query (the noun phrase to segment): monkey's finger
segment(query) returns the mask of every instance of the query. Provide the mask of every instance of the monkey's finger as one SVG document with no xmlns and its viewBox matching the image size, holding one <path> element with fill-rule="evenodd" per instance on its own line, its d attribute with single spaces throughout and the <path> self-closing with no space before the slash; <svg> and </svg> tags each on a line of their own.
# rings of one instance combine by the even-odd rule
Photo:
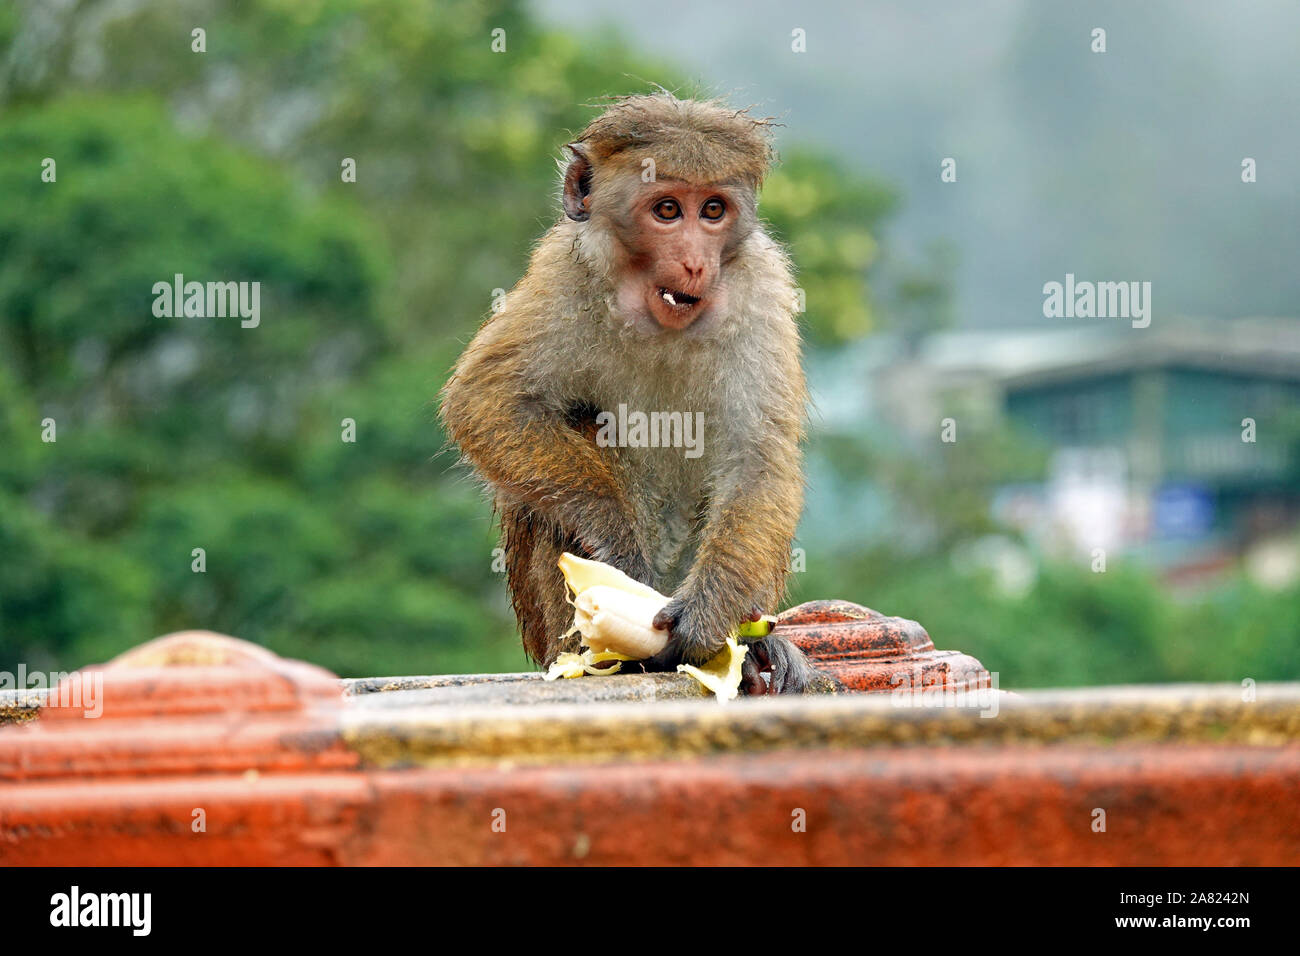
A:
<svg viewBox="0 0 1300 956">
<path fill-rule="evenodd" d="M 764 695 L 769 692 L 769 688 L 762 675 L 762 670 L 757 661 L 747 655 L 742 664 L 742 673 L 740 687 L 742 693 L 753 696 Z"/>
<path fill-rule="evenodd" d="M 679 623 L 681 612 L 681 606 L 671 602 L 657 612 L 652 621 L 652 626 L 657 629 L 672 631 Z"/>
</svg>

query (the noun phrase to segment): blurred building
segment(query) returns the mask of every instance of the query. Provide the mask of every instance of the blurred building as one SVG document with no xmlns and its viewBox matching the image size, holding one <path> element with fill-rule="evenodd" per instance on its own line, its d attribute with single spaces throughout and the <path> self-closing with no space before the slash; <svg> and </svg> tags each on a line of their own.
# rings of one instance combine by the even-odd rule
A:
<svg viewBox="0 0 1300 956">
<path fill-rule="evenodd" d="M 882 418 L 918 439 L 933 441 L 944 418 L 953 417 L 966 437 L 992 424 L 1004 424 L 1045 448 L 1048 464 L 1041 481 L 1007 484 L 993 500 L 996 515 L 1047 548 L 1137 554 L 1168 569 L 1172 576 L 1195 578 L 1245 556 L 1258 579 L 1283 585 L 1300 575 L 1294 532 L 1300 513 L 1300 320 L 1171 320 L 1140 330 L 1102 319 L 1096 326 L 1036 332 L 954 332 L 930 336 L 905 358 L 891 360 L 873 375 L 873 400 Z"/>
</svg>

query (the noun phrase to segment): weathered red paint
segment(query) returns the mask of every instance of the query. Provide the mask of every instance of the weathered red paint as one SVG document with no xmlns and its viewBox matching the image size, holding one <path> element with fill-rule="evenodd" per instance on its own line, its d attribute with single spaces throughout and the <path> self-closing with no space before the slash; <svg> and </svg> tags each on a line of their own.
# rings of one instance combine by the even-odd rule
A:
<svg viewBox="0 0 1300 956">
<path fill-rule="evenodd" d="M 269 713 L 304 710 L 313 705 L 341 706 L 342 698 L 337 676 L 315 665 L 279 657 L 269 650 L 246 641 L 206 631 L 187 631 L 156 638 L 129 650 L 103 666 L 80 671 L 61 686 L 83 682 L 98 675 L 103 683 L 104 712 L 102 718 L 121 719 L 246 712 Z M 56 689 L 40 712 L 43 723 L 67 720 L 82 723 L 86 720 L 81 696 Z"/>
<path fill-rule="evenodd" d="M 1300 798 L 1300 748 L 1243 751 L 1225 746 L 1182 747 L 923 749 L 800 752 L 615 766 L 377 774 L 373 781 L 382 807 L 348 861 L 367 862 L 400 854 L 406 862 L 478 864 L 588 863 L 597 864 L 866 865 L 988 865 L 992 864 L 1169 865 L 1293 864 L 1300 858 L 1300 836 L 1295 805 Z M 507 833 L 491 831 L 492 810 L 506 811 Z M 1097 808 L 1106 810 L 1106 832 L 1092 830 Z M 806 833 L 795 830 L 796 810 L 804 811 Z"/>
<path fill-rule="evenodd" d="M 809 751 L 682 761 L 543 767 L 397 770 L 261 776 L 253 780 L 228 775 L 111 782 L 79 787 L 56 784 L 0 785 L 0 861 L 26 865 L 496 864 L 971 865 L 981 864 L 1170 865 L 1293 865 L 1299 857 L 1300 748 L 1195 747 L 910 748 L 872 751 Z M 195 809 L 206 810 L 206 832 L 192 832 Z M 1105 811 L 1105 832 L 1093 830 L 1098 808 Z"/>
<path fill-rule="evenodd" d="M 0 735 L 0 783 L 118 776 L 259 771 L 305 772 L 358 766 L 359 758 L 338 740 L 338 717 L 345 700 L 337 677 L 322 669 L 302 662 L 286 660 L 247 642 L 206 632 L 182 632 L 142 644 L 104 666 L 77 672 L 53 690 L 36 723 L 6 728 Z M 91 682 L 102 713 L 87 717 L 87 685 Z"/>
<path fill-rule="evenodd" d="M 939 686 L 970 689 L 990 686 L 990 676 L 978 660 L 956 651 L 937 651 L 926 630 L 916 621 L 886 616 L 866 607 L 840 600 L 823 600 L 803 603 L 778 615 L 776 628 L 800 647 L 818 669 L 837 677 L 849 691 L 876 692 Z"/>
</svg>

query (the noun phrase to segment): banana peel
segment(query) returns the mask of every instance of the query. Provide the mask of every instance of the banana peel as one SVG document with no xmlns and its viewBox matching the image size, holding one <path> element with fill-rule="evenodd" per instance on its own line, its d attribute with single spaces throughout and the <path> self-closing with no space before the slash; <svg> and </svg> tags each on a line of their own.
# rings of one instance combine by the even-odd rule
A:
<svg viewBox="0 0 1300 956">
<path fill-rule="evenodd" d="M 568 652 L 559 654 L 544 676 L 546 680 L 578 678 L 588 674 L 598 676 L 604 676 L 618 672 L 621 668 L 621 663 L 633 659 L 615 652 L 586 649 L 581 654 Z M 600 666 L 608 663 L 611 666 Z"/>
<path fill-rule="evenodd" d="M 594 586 L 610 586 L 646 598 L 657 598 L 666 603 L 668 599 L 653 588 L 637 581 L 620 570 L 603 562 L 582 558 L 564 551 L 558 562 L 571 594 L 576 597 L 580 593 Z"/>
<path fill-rule="evenodd" d="M 677 671 L 689 674 L 714 694 L 721 703 L 725 703 L 736 698 L 742 677 L 742 667 L 748 648 L 738 643 L 736 637 L 729 637 L 723 649 L 701 667 L 685 664 L 678 665 Z"/>
<path fill-rule="evenodd" d="M 765 615 L 758 620 L 742 622 L 737 629 L 737 637 L 744 641 L 751 641 L 760 639 L 769 635 L 777 620 L 775 616 Z"/>
</svg>

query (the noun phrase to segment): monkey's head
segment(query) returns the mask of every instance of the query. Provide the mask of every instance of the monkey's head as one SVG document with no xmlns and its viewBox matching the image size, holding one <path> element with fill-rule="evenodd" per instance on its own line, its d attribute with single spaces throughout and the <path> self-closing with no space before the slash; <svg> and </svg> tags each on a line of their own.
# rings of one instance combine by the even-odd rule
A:
<svg viewBox="0 0 1300 956">
<path fill-rule="evenodd" d="M 583 225 L 584 233 L 599 240 L 596 259 L 614 284 L 619 309 L 627 319 L 662 329 L 681 330 L 726 307 L 728 268 L 746 238 L 757 228 L 756 193 L 773 159 L 766 123 L 714 102 L 677 99 L 669 93 L 625 97 L 594 120 L 568 148 L 571 157 L 564 175 L 563 204 L 567 217 Z"/>
</svg>

